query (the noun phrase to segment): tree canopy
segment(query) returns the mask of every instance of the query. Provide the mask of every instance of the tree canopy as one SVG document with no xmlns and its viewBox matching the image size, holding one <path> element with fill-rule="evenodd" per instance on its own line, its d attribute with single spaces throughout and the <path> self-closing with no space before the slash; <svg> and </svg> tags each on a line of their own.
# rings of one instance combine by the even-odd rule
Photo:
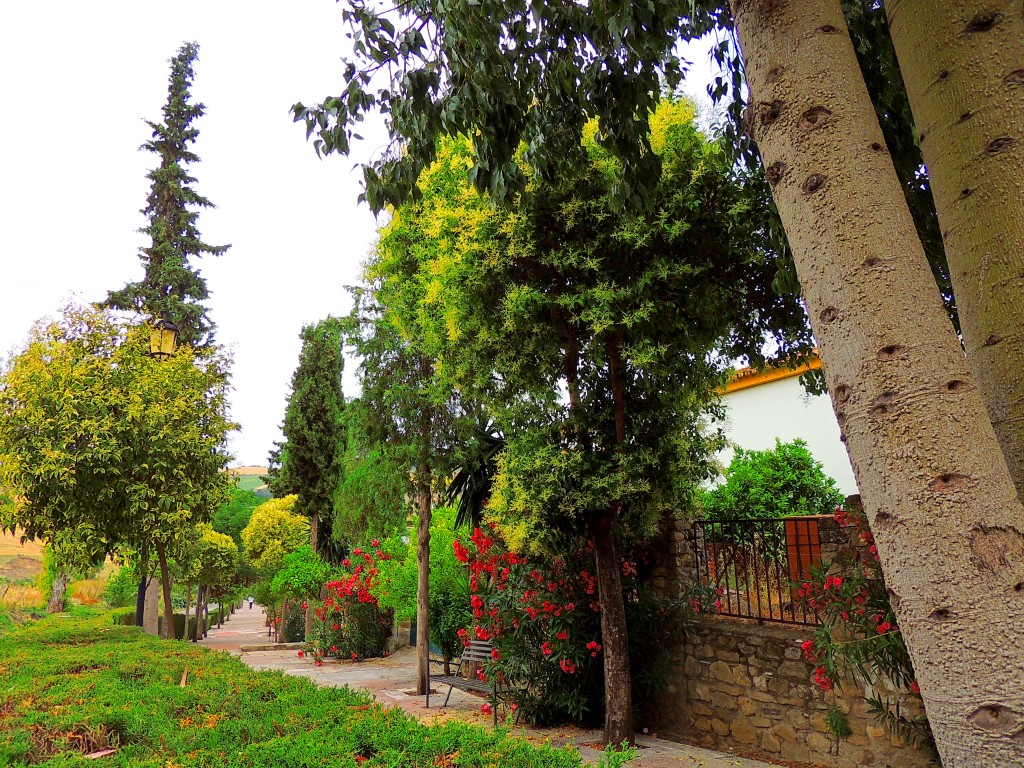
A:
<svg viewBox="0 0 1024 768">
<path fill-rule="evenodd" d="M 151 239 L 151 244 L 141 249 L 139 255 L 144 268 L 143 278 L 107 295 L 106 306 L 159 318 L 166 315 L 178 325 L 181 343 L 200 347 L 212 343 L 213 325 L 202 302 L 210 298 L 206 283 L 190 260 L 206 255 L 218 256 L 227 251 L 230 245 L 212 246 L 203 241 L 197 227 L 199 209 L 214 207 L 210 201 L 194 191 L 195 178 L 188 173 L 187 166 L 199 162 L 199 158 L 190 148 L 197 140 L 199 131 L 191 124 L 205 113 L 204 104 L 191 102 L 190 90 L 194 77 L 193 65 L 198 56 L 199 45 L 186 42 L 172 60 L 167 102 L 163 107 L 163 122 L 146 121 L 152 131 L 152 138 L 142 145 L 142 149 L 158 156 L 160 165 L 146 175 L 152 185 L 143 212 L 149 223 L 140 231 Z"/>
<path fill-rule="evenodd" d="M 270 573 L 275 572 L 282 567 L 285 555 L 308 543 L 309 531 L 309 523 L 307 519 L 293 512 L 298 498 L 293 495 L 278 499 L 270 499 L 255 509 L 248 524 L 241 533 L 244 554 L 249 563 L 258 570 Z"/>
<path fill-rule="evenodd" d="M 223 470 L 230 458 L 225 449 L 226 434 L 236 426 L 228 420 L 225 398 L 227 359 L 211 354 L 198 355 L 186 346 L 166 361 L 150 357 L 148 328 L 124 325 L 100 310 L 68 306 L 59 320 L 35 326 L 24 349 L 11 358 L 0 381 L 0 483 L 11 490 L 17 502 L 11 518 L 28 538 L 48 540 L 72 564 L 94 563 L 122 546 L 149 553 L 158 540 L 170 549 L 195 523 L 206 521 L 226 496 L 229 480 Z"/>
<path fill-rule="evenodd" d="M 446 394 L 463 424 L 469 403 L 480 403 L 506 436 L 486 514 L 500 520 L 513 548 L 542 550 L 568 535 L 594 539 L 599 572 L 603 636 L 625 640 L 624 609 L 617 575 L 617 539 L 624 534 L 637 541 L 651 535 L 667 510 L 686 509 L 699 481 L 708 478 L 718 433 L 706 426 L 716 416 L 716 390 L 733 354 L 761 360 L 767 338 L 780 356 L 808 352 L 811 339 L 800 303 L 771 293 L 774 270 L 766 235 L 748 214 L 755 202 L 736 181 L 728 154 L 693 127 L 693 106 L 684 101 L 665 101 L 653 115 L 651 145 L 661 172 L 642 214 L 621 208 L 614 193 L 620 169 L 616 158 L 599 144 L 596 123 L 585 127 L 582 146 L 587 163 L 572 176 L 552 183 L 526 169 L 527 193 L 509 210 L 493 207 L 465 181 L 472 150 L 465 140 L 442 142 L 437 159 L 420 177 L 418 199 L 396 210 L 367 266 L 380 314 L 429 361 L 430 391 Z M 627 648 L 608 639 L 605 658 L 608 717 L 630 724 Z"/>
<path fill-rule="evenodd" d="M 725 482 L 702 494 L 701 499 L 706 517 L 719 519 L 742 518 L 770 518 L 794 515 L 830 515 L 844 498 L 833 479 L 825 474 L 822 464 L 811 455 L 805 442 L 799 439 L 786 443 L 777 439 L 773 450 L 748 450 L 738 447 L 725 473 Z"/>
<path fill-rule="evenodd" d="M 281 450 L 282 464 L 275 483 L 286 483 L 297 495 L 295 512 L 310 518 L 323 533 L 317 532 L 317 550 L 324 551 L 332 542 L 331 517 L 334 497 L 340 480 L 342 455 L 345 447 L 344 399 L 341 382 L 343 366 L 341 322 L 335 318 L 329 318 L 306 326 L 301 331 L 302 345 L 298 366 L 293 375 L 283 426 L 285 441 Z"/>
</svg>

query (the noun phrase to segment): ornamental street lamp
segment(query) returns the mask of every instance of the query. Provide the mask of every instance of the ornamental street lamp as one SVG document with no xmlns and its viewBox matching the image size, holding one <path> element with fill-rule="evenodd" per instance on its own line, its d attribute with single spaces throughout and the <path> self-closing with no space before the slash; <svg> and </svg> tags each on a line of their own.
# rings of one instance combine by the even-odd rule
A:
<svg viewBox="0 0 1024 768">
<path fill-rule="evenodd" d="M 151 327 L 150 344 L 150 353 L 152 357 L 159 359 L 165 359 L 174 354 L 179 334 L 179 329 L 165 313 L 162 317 L 154 322 Z"/>
</svg>

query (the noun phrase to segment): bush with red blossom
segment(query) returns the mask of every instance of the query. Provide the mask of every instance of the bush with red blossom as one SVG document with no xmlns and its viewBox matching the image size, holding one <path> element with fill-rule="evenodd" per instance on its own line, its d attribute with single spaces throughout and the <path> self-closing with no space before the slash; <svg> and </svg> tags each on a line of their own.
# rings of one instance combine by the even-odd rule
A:
<svg viewBox="0 0 1024 768">
<path fill-rule="evenodd" d="M 384 650 L 384 643 L 390 633 L 392 621 L 391 612 L 381 609 L 372 591 L 379 572 L 378 564 L 390 556 L 378 549 L 371 553 L 356 547 L 342 562 L 341 568 L 325 586 L 327 595 L 314 610 L 314 619 L 309 651 L 315 662 L 328 657 L 354 659 L 380 656 Z"/>
<path fill-rule="evenodd" d="M 501 700 L 520 709 L 530 722 L 548 723 L 566 720 L 593 722 L 600 721 L 603 690 L 603 647 L 600 634 L 600 612 L 592 544 L 578 541 L 566 543 L 559 555 L 541 558 L 509 552 L 497 528 L 475 529 L 469 542 L 454 541 L 455 557 L 469 567 L 473 623 L 458 633 L 467 646 L 471 639 L 489 640 L 493 646 L 492 656 L 479 671 L 484 681 L 495 681 L 508 692 Z M 657 649 L 668 644 L 652 642 L 651 631 L 688 631 L 695 623 L 694 603 L 706 612 L 713 612 L 714 593 L 695 593 L 677 601 L 657 598 L 641 587 L 637 562 L 632 558 L 621 560 L 631 647 L 636 694 L 650 693 L 656 685 L 650 662 L 656 661 Z"/>
<path fill-rule="evenodd" d="M 815 683 L 825 691 L 832 691 L 837 681 L 846 675 L 866 684 L 869 691 L 880 680 L 888 681 L 898 692 L 891 697 L 874 692 L 866 696 L 872 712 L 892 730 L 907 740 L 934 752 L 934 740 L 925 716 L 909 717 L 899 700 L 920 699 L 920 691 L 903 636 L 896 619 L 883 579 L 876 546 L 863 511 L 856 502 L 835 509 L 835 521 L 849 533 L 834 562 L 813 567 L 811 577 L 798 588 L 799 601 L 822 620 L 811 639 L 802 643 L 803 656 L 815 666 Z"/>
</svg>

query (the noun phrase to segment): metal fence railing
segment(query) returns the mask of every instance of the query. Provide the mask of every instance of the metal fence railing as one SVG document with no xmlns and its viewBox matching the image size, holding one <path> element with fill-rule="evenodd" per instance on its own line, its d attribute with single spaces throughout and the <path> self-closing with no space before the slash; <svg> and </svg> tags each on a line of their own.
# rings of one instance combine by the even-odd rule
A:
<svg viewBox="0 0 1024 768">
<path fill-rule="evenodd" d="M 693 523 L 692 538 L 698 577 L 702 585 L 714 587 L 719 591 L 719 615 L 771 622 L 805 625 L 820 625 L 819 617 L 798 599 L 800 583 L 810 578 L 811 568 L 821 563 L 821 545 L 817 519 L 813 517 L 795 518 L 741 519 L 707 519 Z"/>
</svg>

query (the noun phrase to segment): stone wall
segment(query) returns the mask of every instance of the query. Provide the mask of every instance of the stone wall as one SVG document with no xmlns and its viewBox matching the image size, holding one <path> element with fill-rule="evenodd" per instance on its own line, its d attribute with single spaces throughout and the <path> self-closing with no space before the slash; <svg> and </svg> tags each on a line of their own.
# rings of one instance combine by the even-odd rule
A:
<svg viewBox="0 0 1024 768">
<path fill-rule="evenodd" d="M 862 686 L 847 682 L 826 693 L 814 683 L 814 667 L 802 657 L 801 643 L 810 637 L 813 628 L 720 618 L 706 619 L 695 638 L 682 639 L 674 649 L 671 678 L 659 707 L 661 722 L 648 724 L 662 734 L 720 749 L 731 748 L 770 758 L 826 764 L 838 768 L 891 765 L 910 768 L 930 765 L 924 752 L 898 741 L 869 713 Z M 678 596 L 686 583 L 693 583 L 695 563 L 689 528 L 686 521 L 668 520 L 665 534 L 655 549 L 651 584 L 663 594 Z M 846 532 L 829 520 L 820 522 L 823 557 L 828 560 Z M 827 728 L 825 715 L 833 704 L 846 714 L 852 734 L 839 740 Z"/>
<path fill-rule="evenodd" d="M 910 768 L 930 764 L 923 753 L 894 739 L 868 712 L 863 689 L 850 684 L 827 693 L 813 683 L 813 666 L 803 659 L 800 644 L 810 636 L 807 629 L 714 619 L 704 623 L 695 639 L 683 643 L 675 650 L 676 674 L 659 709 L 664 719 L 655 726 L 663 734 L 719 748 L 738 748 L 773 758 L 822 763 L 839 768 L 893 765 Z M 841 740 L 831 734 L 824 719 L 833 703 L 846 714 L 852 734 Z"/>
</svg>

